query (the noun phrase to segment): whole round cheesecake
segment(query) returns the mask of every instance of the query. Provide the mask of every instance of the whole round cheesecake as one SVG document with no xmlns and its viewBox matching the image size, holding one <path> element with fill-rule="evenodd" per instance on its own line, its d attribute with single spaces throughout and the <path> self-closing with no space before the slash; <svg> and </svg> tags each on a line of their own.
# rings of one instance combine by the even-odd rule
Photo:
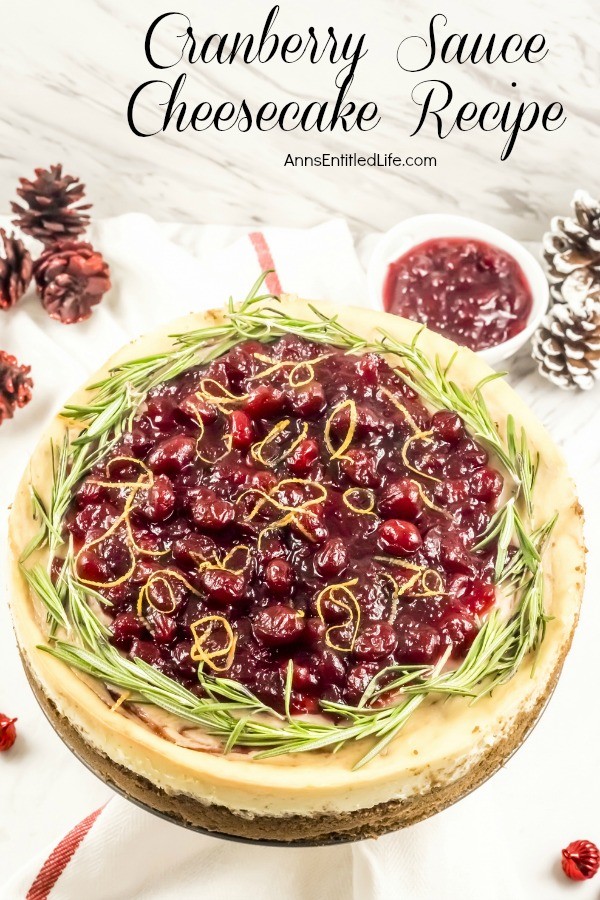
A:
<svg viewBox="0 0 600 900">
<path fill-rule="evenodd" d="M 585 574 L 581 511 L 560 453 L 517 395 L 472 352 L 395 315 L 265 295 L 256 287 L 241 305 L 191 315 L 125 347 L 69 402 L 33 455 L 13 506 L 10 529 L 13 564 L 11 603 L 20 651 L 33 689 L 64 741 L 101 777 L 128 796 L 188 826 L 233 836 L 282 842 L 329 842 L 378 835 L 424 818 L 472 790 L 500 766 L 530 730 L 557 680 L 577 619 Z"/>
</svg>

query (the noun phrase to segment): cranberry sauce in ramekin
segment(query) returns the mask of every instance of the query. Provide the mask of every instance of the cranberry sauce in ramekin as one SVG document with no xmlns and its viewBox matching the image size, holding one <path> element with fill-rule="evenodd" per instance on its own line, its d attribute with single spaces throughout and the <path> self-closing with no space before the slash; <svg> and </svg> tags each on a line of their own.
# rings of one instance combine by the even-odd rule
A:
<svg viewBox="0 0 600 900">
<path fill-rule="evenodd" d="M 533 302 L 532 292 L 522 269 L 513 256 L 496 246 L 480 240 L 464 237 L 438 237 L 415 245 L 389 265 L 383 287 L 384 306 L 387 311 L 424 324 L 459 344 L 476 351 L 501 344 L 523 331 L 532 312 Z"/>
</svg>

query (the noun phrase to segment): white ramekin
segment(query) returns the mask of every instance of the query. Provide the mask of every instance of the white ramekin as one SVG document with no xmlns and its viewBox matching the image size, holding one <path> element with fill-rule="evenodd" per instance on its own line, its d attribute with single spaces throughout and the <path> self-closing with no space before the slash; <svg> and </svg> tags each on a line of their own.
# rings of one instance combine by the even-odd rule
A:
<svg viewBox="0 0 600 900">
<path fill-rule="evenodd" d="M 519 334 L 500 344 L 477 352 L 491 365 L 495 365 L 518 351 L 529 339 L 539 324 L 548 306 L 549 298 L 548 282 L 540 264 L 532 254 L 517 241 L 498 229 L 467 217 L 443 214 L 428 214 L 405 219 L 383 235 L 376 245 L 368 265 L 367 278 L 370 304 L 377 309 L 383 308 L 383 288 L 389 265 L 417 244 L 439 237 L 462 237 L 482 240 L 503 250 L 511 255 L 521 267 L 531 290 L 533 301 L 531 313 L 525 327 Z"/>
</svg>

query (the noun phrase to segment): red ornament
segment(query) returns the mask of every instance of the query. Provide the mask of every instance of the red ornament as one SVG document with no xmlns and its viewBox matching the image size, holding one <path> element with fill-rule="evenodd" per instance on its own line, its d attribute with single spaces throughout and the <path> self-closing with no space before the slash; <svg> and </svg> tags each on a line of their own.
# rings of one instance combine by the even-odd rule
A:
<svg viewBox="0 0 600 900">
<path fill-rule="evenodd" d="M 16 739 L 16 731 L 15 724 L 18 719 L 11 719 L 0 712 L 0 753 L 9 750 L 13 745 Z"/>
<path fill-rule="evenodd" d="M 600 853 L 597 846 L 589 840 L 577 840 L 569 844 L 566 848 L 562 850 L 562 867 L 564 872 L 570 879 L 578 881 L 589 879 L 593 877 L 597 872 L 600 866 Z"/>
</svg>

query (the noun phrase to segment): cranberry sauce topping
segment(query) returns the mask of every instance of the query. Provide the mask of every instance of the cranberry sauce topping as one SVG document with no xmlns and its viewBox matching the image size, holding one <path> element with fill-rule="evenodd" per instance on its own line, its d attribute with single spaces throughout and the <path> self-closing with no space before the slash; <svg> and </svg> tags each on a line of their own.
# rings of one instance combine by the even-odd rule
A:
<svg viewBox="0 0 600 900">
<path fill-rule="evenodd" d="M 474 351 L 500 344 L 524 330 L 532 308 L 532 295 L 524 273 L 514 258 L 499 248 L 477 240 L 465 238 L 438 238 L 415 246 L 389 266 L 384 288 L 384 307 L 388 311 L 424 324 Z"/>
<path fill-rule="evenodd" d="M 282 709 L 286 671 L 293 660 L 291 710 L 295 713 L 315 712 L 321 698 L 355 704 L 376 672 L 393 664 L 434 664 L 450 645 L 454 658 L 464 657 L 478 630 L 479 617 L 495 602 L 492 580 L 494 545 L 474 553 L 476 538 L 488 524 L 502 489 L 502 476 L 489 465 L 486 451 L 467 434 L 459 417 L 451 412 L 430 413 L 385 361 L 374 354 L 346 355 L 340 350 L 287 336 L 272 344 L 243 343 L 209 365 L 189 371 L 151 392 L 142 411 L 108 456 L 79 486 L 66 520 L 73 539 L 78 577 L 111 601 L 112 643 L 198 692 L 197 667 L 240 681 L 273 707 Z"/>
</svg>

